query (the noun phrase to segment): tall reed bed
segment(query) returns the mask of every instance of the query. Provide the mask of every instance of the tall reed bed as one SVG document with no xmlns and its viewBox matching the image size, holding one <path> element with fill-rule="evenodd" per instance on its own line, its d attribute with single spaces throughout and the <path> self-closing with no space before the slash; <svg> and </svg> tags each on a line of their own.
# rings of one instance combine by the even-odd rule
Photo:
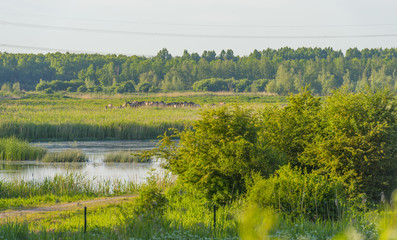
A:
<svg viewBox="0 0 397 240">
<path fill-rule="evenodd" d="M 113 162 L 128 163 L 137 163 L 148 162 L 152 159 L 151 158 L 146 156 L 142 156 L 139 152 L 140 151 L 131 152 L 127 152 L 119 151 L 121 152 L 116 152 L 108 153 L 105 157 L 104 162 L 109 162 L 109 163 Z"/>
<path fill-rule="evenodd" d="M 64 140 L 134 140 L 155 139 L 170 128 L 182 130 L 185 126 L 198 119 L 200 115 L 200 108 L 157 108 L 153 107 L 109 109 L 104 108 L 110 103 L 116 106 L 122 105 L 126 101 L 136 100 L 176 102 L 191 101 L 203 106 L 221 102 L 242 104 L 262 108 L 264 103 L 273 104 L 286 101 L 284 97 L 266 96 L 249 94 L 245 95 L 223 95 L 209 94 L 207 95 L 186 93 L 181 95 L 170 95 L 164 96 L 160 94 L 152 95 L 144 95 L 140 94 L 120 96 L 120 98 L 104 99 L 51 98 L 32 98 L 13 100 L 5 100 L 0 102 L 0 110 L 2 114 L 0 121 L 0 137 L 16 136 L 18 138 L 33 141 Z"/>
<path fill-rule="evenodd" d="M 72 149 L 71 150 L 67 150 L 60 152 L 48 153 L 43 157 L 42 161 L 45 162 L 87 162 L 89 157 L 80 150 L 76 150 Z"/>
<path fill-rule="evenodd" d="M 166 109 L 146 108 L 134 109 L 130 108 L 120 109 L 105 109 L 106 102 L 89 100 L 85 101 L 79 100 L 59 100 L 38 102 L 33 100 L 17 102 L 17 100 L 4 104 L 0 103 L 0 109 L 3 108 L 3 116 L 0 120 L 0 137 L 4 137 L 15 136 L 21 139 L 27 139 L 31 141 L 56 140 L 134 140 L 153 139 L 162 134 L 170 128 L 174 128 L 182 130 L 184 126 L 198 117 L 199 109 Z"/>
<path fill-rule="evenodd" d="M 31 141 L 58 141 L 62 140 L 66 141 L 85 140 L 144 140 L 155 139 L 160 135 L 172 128 L 183 130 L 185 125 L 184 123 L 160 123 L 142 124 L 133 122 L 113 123 L 104 124 L 104 125 L 80 123 L 43 123 L 21 122 L 4 122 L 0 124 L 0 136 L 4 137 L 11 136 L 15 136 L 22 139 L 28 139 Z"/>
<path fill-rule="evenodd" d="M 27 141 L 23 141 L 18 139 L 14 137 L 10 137 L 8 138 L 0 138 L 0 160 L 38 160 L 40 159 L 46 154 L 47 150 L 43 148 L 31 146 Z"/>
<path fill-rule="evenodd" d="M 138 186 L 132 182 L 112 181 L 98 181 L 94 179 L 89 179 L 82 174 L 76 173 L 71 173 L 64 175 L 57 175 L 52 178 L 46 178 L 42 181 L 30 181 L 20 180 L 8 181 L 0 180 L 0 198 L 4 199 L 9 198 L 29 198 L 39 196 L 51 195 L 60 196 L 74 196 L 78 195 L 89 196 L 107 196 L 131 193 L 137 190 Z"/>
</svg>

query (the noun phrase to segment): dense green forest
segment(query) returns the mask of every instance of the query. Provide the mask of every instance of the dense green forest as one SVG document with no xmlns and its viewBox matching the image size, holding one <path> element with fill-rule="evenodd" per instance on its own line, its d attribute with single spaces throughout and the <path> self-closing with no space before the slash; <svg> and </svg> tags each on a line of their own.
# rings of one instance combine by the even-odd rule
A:
<svg viewBox="0 0 397 240">
<path fill-rule="evenodd" d="M 235 56 L 232 50 L 222 51 L 218 54 L 214 51 L 204 51 L 201 55 L 185 51 L 182 56 L 172 56 L 167 49 L 163 49 L 154 57 L 115 55 L 57 53 L 39 54 L 26 54 L 0 53 L 0 83 L 2 91 L 36 90 L 50 93 L 55 91 L 120 93 L 127 92 L 144 92 L 203 91 L 266 92 L 279 94 L 296 93 L 306 86 L 316 94 L 326 95 L 331 91 L 345 85 L 346 89 L 357 92 L 369 86 L 373 88 L 381 88 L 386 86 L 390 89 L 396 89 L 397 49 L 348 49 L 345 54 L 340 51 L 336 51 L 331 48 L 303 48 L 293 49 L 286 47 L 276 50 L 268 49 L 261 51 L 255 50 L 248 56 Z"/>
</svg>

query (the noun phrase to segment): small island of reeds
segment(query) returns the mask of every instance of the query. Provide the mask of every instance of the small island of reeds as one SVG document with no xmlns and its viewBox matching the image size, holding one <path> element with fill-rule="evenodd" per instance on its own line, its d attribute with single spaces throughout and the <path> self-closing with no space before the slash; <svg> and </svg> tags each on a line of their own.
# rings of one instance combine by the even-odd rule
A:
<svg viewBox="0 0 397 240">
<path fill-rule="evenodd" d="M 66 150 L 61 152 L 47 153 L 42 160 L 44 162 L 87 162 L 89 157 L 80 150 L 69 149 L 71 150 Z"/>
<path fill-rule="evenodd" d="M 26 141 L 21 140 L 14 137 L 10 137 L 8 138 L 0 138 L 0 160 L 14 161 L 33 160 L 37 160 L 42 159 L 45 154 L 47 153 L 47 149 L 39 147 L 32 146 Z"/>
<path fill-rule="evenodd" d="M 114 162 L 121 163 L 139 163 L 148 162 L 152 159 L 150 157 L 146 156 L 143 155 L 142 152 L 138 151 L 132 152 L 118 151 L 120 152 L 116 152 L 108 153 L 105 157 L 104 162 L 110 163 Z"/>
</svg>

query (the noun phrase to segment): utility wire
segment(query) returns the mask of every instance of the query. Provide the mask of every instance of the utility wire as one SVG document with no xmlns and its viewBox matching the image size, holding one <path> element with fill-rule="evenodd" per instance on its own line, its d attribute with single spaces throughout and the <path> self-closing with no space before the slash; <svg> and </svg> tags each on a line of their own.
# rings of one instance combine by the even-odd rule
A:
<svg viewBox="0 0 397 240">
<path fill-rule="evenodd" d="M 44 17 L 47 18 L 52 18 L 68 20 L 76 21 L 95 22 L 103 22 L 110 23 L 108 22 L 126 23 L 140 25 L 147 25 L 170 26 L 174 26 L 197 27 L 210 27 L 245 28 L 351 28 L 360 27 L 358 28 L 367 27 L 378 27 L 397 26 L 397 23 L 392 23 L 384 24 L 386 23 L 360 24 L 333 24 L 325 25 L 327 24 L 319 25 L 267 25 L 245 24 L 210 24 L 188 23 L 177 23 L 155 22 L 143 22 L 127 20 L 105 19 L 98 19 L 76 18 L 64 17 L 47 15 L 31 14 L 23 14 L 17 13 L 11 15 L 16 15 L 40 18 Z"/>
<path fill-rule="evenodd" d="M 103 54 L 107 54 L 109 53 L 101 52 L 90 52 L 78 50 L 71 50 L 55 48 L 42 47 L 28 46 L 24 45 L 20 45 L 8 44 L 0 43 L 0 47 L 14 48 L 25 49 L 36 50 L 40 51 L 59 52 L 64 52 L 83 53 L 90 53 L 95 54 L 93 53 Z"/>
<path fill-rule="evenodd" d="M 200 38 L 210 38 L 233 39 L 321 39 L 362 38 L 372 38 L 393 37 L 397 37 L 397 33 L 383 34 L 369 34 L 347 35 L 266 35 L 223 35 L 201 34 L 175 33 L 153 32 L 130 31 L 122 30 L 98 29 L 75 27 L 67 27 L 61 26 L 45 25 L 25 23 L 12 22 L 4 21 L 0 20 L 0 25 L 21 27 L 34 28 L 48 29 L 57 30 L 63 30 L 85 32 L 112 34 L 136 35 L 141 36 L 149 36 L 172 37 L 177 37 Z"/>
</svg>

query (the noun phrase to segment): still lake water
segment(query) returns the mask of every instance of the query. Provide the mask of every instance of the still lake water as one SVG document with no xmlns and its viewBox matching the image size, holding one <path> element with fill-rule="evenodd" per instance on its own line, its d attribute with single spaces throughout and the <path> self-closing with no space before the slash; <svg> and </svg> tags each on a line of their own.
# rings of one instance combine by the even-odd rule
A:
<svg viewBox="0 0 397 240">
<path fill-rule="evenodd" d="M 32 145 L 47 148 L 49 152 L 59 152 L 70 149 L 79 149 L 85 153 L 90 160 L 86 163 L 45 163 L 38 161 L 22 161 L 16 162 L 4 161 L 0 161 L 0 179 L 5 180 L 23 179 L 27 181 L 31 180 L 40 181 L 48 177 L 51 178 L 58 174 L 77 173 L 84 174 L 88 179 L 105 180 L 115 180 L 140 182 L 144 182 L 149 173 L 153 168 L 156 173 L 163 174 L 159 161 L 155 160 L 149 163 L 106 163 L 103 161 L 107 153 L 122 151 L 129 151 L 148 150 L 154 148 L 158 141 L 86 141 L 84 142 L 60 142 L 32 143 Z"/>
</svg>

